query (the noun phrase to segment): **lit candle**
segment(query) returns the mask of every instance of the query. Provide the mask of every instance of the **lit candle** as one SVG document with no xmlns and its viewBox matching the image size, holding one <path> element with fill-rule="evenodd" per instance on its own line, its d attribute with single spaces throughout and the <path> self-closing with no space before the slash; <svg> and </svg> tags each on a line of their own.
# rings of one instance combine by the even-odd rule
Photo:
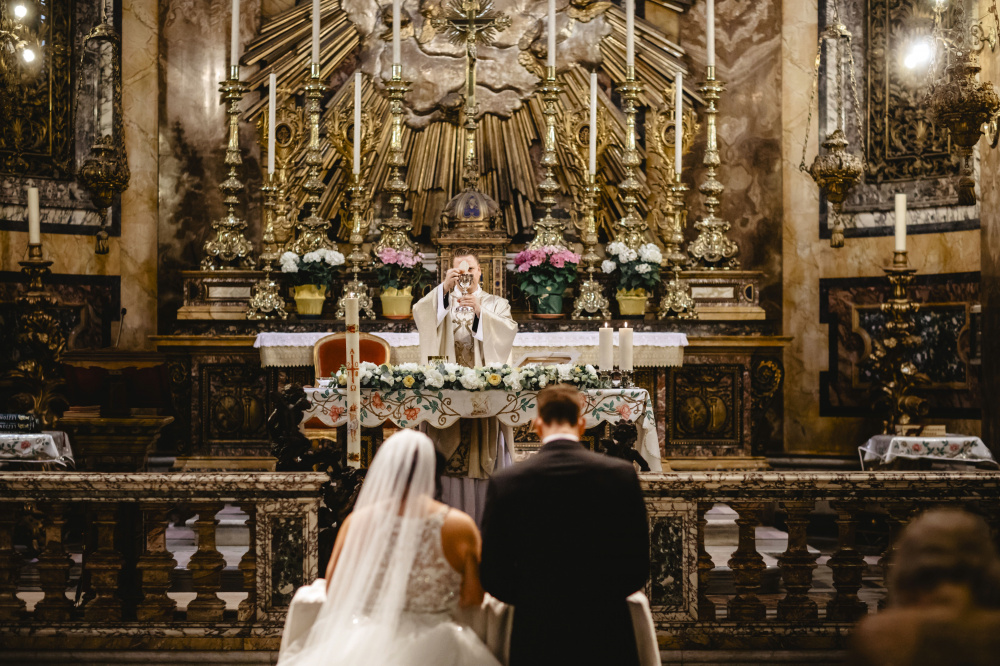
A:
<svg viewBox="0 0 1000 666">
<path fill-rule="evenodd" d="M 620 370 L 627 372 L 631 372 L 633 368 L 633 330 L 626 323 L 625 327 L 619 329 L 620 365 Z"/>
<path fill-rule="evenodd" d="M 626 65 L 629 69 L 634 67 L 634 22 L 635 0 L 626 0 L 625 4 L 626 12 Z"/>
<path fill-rule="evenodd" d="M 230 63 L 231 67 L 237 67 L 239 64 L 240 36 L 239 22 L 240 24 L 240 0 L 232 0 L 231 33 L 231 42 Z"/>
<path fill-rule="evenodd" d="M 359 305 L 357 297 L 344 298 L 345 312 L 345 334 L 347 377 L 347 459 L 348 465 L 355 468 L 360 467 L 361 435 L 360 418 L 360 388 L 359 373 L 360 351 Z"/>
<path fill-rule="evenodd" d="M 29 187 L 27 194 L 28 222 L 29 244 L 40 244 L 40 218 L 38 188 L 34 187 Z"/>
<path fill-rule="evenodd" d="M 589 173 L 592 175 L 596 174 L 596 161 L 597 129 L 597 75 L 595 71 L 590 74 L 590 106 L 589 129 Z"/>
<path fill-rule="evenodd" d="M 361 160 L 361 98 L 362 76 L 360 71 L 355 73 L 354 88 L 354 115 L 353 138 L 353 174 L 360 174 Z"/>
<path fill-rule="evenodd" d="M 392 7 L 392 62 L 394 66 L 401 64 L 401 44 L 400 40 L 401 24 L 401 0 L 393 0 Z"/>
<path fill-rule="evenodd" d="M 320 64 L 320 0 L 313 0 L 312 5 L 312 64 Z"/>
<path fill-rule="evenodd" d="M 612 371 L 614 367 L 613 336 L 613 331 L 607 322 L 603 327 L 599 329 L 599 369 L 602 371 Z"/>
<path fill-rule="evenodd" d="M 555 0 L 549 0 L 548 5 L 548 41 L 547 66 L 551 68 L 556 68 L 556 13 Z"/>
<path fill-rule="evenodd" d="M 268 119 L 267 156 L 267 171 L 268 175 L 273 175 L 275 168 L 275 134 L 276 112 L 276 75 L 272 72 L 269 76 L 269 96 Z"/>
<path fill-rule="evenodd" d="M 679 175 L 682 171 L 682 148 L 683 126 L 682 112 L 683 110 L 683 76 L 682 72 L 678 71 L 675 78 L 675 106 L 674 113 L 675 135 L 674 157 L 675 165 L 675 174 Z"/>
<path fill-rule="evenodd" d="M 895 252 L 906 252 L 906 195 L 898 192 L 895 196 Z"/>
<path fill-rule="evenodd" d="M 715 56 L 715 5 L 714 0 L 707 0 L 706 15 L 707 47 L 707 67 L 715 67 L 716 63 Z"/>
</svg>

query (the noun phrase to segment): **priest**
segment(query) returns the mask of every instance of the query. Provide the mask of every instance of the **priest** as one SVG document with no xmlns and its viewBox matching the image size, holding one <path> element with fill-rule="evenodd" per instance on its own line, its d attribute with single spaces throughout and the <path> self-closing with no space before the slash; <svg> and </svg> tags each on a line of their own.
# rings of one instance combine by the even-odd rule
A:
<svg viewBox="0 0 1000 666">
<path fill-rule="evenodd" d="M 452 267 L 447 270 L 444 281 L 413 306 L 413 317 L 419 333 L 421 362 L 426 363 L 434 356 L 469 368 L 496 363 L 512 363 L 512 346 L 518 328 L 511 315 L 510 304 L 505 298 L 485 292 L 481 287 L 482 273 L 478 258 L 471 249 L 462 248 L 455 250 Z M 501 425 L 496 418 L 464 419 L 445 429 L 429 428 L 427 432 L 448 463 L 442 482 L 442 501 L 465 511 L 480 523 L 488 480 L 495 470 L 510 464 L 509 447 L 512 443 L 512 427 Z M 459 287 L 459 276 L 471 273 L 473 285 L 465 295 Z"/>
</svg>

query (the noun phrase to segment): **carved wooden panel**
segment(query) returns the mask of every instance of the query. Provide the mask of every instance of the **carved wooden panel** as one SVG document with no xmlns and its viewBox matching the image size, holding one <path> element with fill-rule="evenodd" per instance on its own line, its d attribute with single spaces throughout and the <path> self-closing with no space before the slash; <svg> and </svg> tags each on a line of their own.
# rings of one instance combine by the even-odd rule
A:
<svg viewBox="0 0 1000 666">
<path fill-rule="evenodd" d="M 744 411 L 749 409 L 749 396 L 745 396 L 747 385 L 745 378 L 746 366 L 736 363 L 688 363 L 683 367 L 670 370 L 669 389 L 670 418 L 668 426 L 669 436 L 666 455 L 749 455 L 747 438 L 744 432 L 745 418 Z"/>
</svg>

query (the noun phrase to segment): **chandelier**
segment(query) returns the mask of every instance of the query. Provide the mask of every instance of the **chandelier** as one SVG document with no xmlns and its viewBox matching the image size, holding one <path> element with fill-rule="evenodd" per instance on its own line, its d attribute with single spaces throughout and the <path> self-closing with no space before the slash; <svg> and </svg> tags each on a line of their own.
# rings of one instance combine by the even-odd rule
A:
<svg viewBox="0 0 1000 666">
<path fill-rule="evenodd" d="M 0 0 L 0 94 L 4 99 L 5 112 L 13 104 L 12 93 L 15 88 L 38 73 L 42 60 L 41 53 L 42 26 L 37 4 L 32 0 Z"/>
</svg>

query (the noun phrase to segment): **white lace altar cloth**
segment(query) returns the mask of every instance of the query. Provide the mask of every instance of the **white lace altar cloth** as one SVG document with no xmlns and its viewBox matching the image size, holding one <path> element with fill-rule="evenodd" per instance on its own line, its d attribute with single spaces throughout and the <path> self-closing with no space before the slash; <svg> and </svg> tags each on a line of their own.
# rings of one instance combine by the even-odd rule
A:
<svg viewBox="0 0 1000 666">
<path fill-rule="evenodd" d="M 427 389 L 393 389 L 388 391 L 361 389 L 361 427 L 377 427 L 389 420 L 400 428 L 413 428 L 424 422 L 435 428 L 444 428 L 452 425 L 461 418 L 478 418 L 497 417 L 504 425 L 517 426 L 528 424 L 537 414 L 537 391 L 511 391 L 497 390 L 475 391 Z M 662 472 L 659 444 L 651 398 L 645 388 L 581 390 L 585 398 L 584 413 L 588 429 L 605 422 L 613 424 L 623 421 L 634 423 L 638 429 L 636 447 L 653 472 Z M 304 389 L 312 405 L 304 414 L 303 425 L 314 419 L 326 427 L 333 428 L 346 423 L 346 389 L 322 387 Z"/>
<path fill-rule="evenodd" d="M 571 361 L 580 364 L 598 364 L 599 333 L 594 331 L 540 332 L 519 332 L 514 339 L 513 356 L 515 363 L 526 356 L 542 357 L 561 352 L 573 352 L 577 357 Z M 331 332 L 284 333 L 280 332 L 264 332 L 257 335 L 254 346 L 260 350 L 262 367 L 296 367 L 313 365 L 313 345 Z M 685 333 L 648 331 L 633 333 L 634 363 L 635 367 L 678 367 L 682 365 L 684 348 L 688 343 Z M 419 337 L 417 332 L 396 333 L 378 332 L 374 334 L 386 340 L 391 348 L 391 363 L 420 363 Z M 614 334 L 614 343 L 618 344 L 617 329 Z"/>
<path fill-rule="evenodd" d="M 858 448 L 863 470 L 866 463 L 877 461 L 882 464 L 890 463 L 896 458 L 919 459 L 948 462 L 962 462 L 969 463 L 990 462 L 996 464 L 994 457 L 981 439 L 974 436 L 948 434 L 944 437 L 875 435 Z"/>
<path fill-rule="evenodd" d="M 72 466 L 74 461 L 68 438 L 65 432 L 59 431 L 50 431 L 41 433 L 0 433 L 0 467 L 4 461 L 15 462 L 52 463 L 64 466 Z"/>
</svg>

